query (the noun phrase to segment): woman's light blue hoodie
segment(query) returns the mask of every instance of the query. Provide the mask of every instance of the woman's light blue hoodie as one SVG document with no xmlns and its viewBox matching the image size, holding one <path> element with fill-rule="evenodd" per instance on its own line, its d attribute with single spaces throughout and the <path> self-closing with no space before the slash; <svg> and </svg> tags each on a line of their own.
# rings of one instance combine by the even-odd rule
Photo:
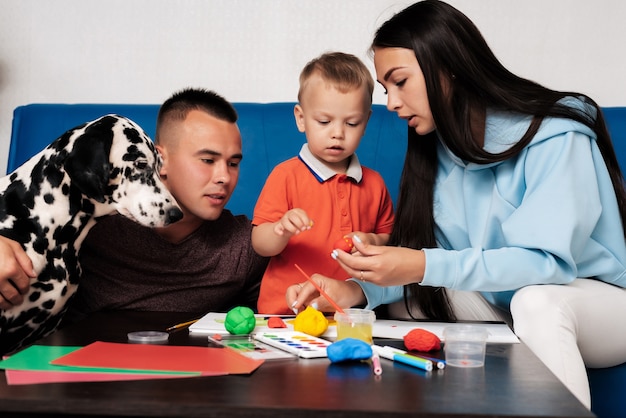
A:
<svg viewBox="0 0 626 418">
<path fill-rule="evenodd" d="M 567 119 L 550 118 L 545 120 L 529 145 L 514 158 L 501 162 L 483 165 L 465 162 L 454 155 L 440 142 L 438 150 L 439 165 L 434 196 L 434 210 L 438 248 L 425 249 L 426 267 L 422 285 L 481 292 L 489 301 L 507 310 L 514 290 L 532 284 L 564 284 L 580 277 L 591 277 L 626 288 L 626 246 L 623 229 L 613 188 L 593 131 L 584 125 Z M 530 118 L 505 112 L 490 112 L 487 117 L 484 149 L 493 153 L 502 152 L 519 140 L 529 126 Z M 402 299 L 402 286 L 383 288 L 371 284 L 359 282 L 364 289 L 370 308 Z M 590 112 L 596 110 L 576 99 L 568 99 L 567 103 Z"/>
</svg>

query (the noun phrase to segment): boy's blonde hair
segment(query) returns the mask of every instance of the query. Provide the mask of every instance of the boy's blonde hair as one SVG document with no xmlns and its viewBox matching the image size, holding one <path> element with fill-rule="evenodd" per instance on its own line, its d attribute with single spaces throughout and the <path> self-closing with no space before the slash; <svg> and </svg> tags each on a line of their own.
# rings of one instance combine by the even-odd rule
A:
<svg viewBox="0 0 626 418">
<path fill-rule="evenodd" d="M 362 61 L 354 55 L 340 52 L 328 52 L 308 62 L 303 69 L 300 75 L 299 80 L 300 86 L 298 94 L 298 101 L 301 101 L 303 92 L 311 75 L 318 72 L 324 80 L 332 84 L 342 93 L 365 86 L 367 93 L 368 106 L 371 106 L 374 87 L 374 81 L 372 75 Z"/>
</svg>

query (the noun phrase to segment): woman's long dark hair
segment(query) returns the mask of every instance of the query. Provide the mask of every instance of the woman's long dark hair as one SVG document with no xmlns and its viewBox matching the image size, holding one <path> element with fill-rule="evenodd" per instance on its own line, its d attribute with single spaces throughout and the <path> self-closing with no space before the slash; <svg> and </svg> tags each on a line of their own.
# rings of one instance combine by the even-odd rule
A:
<svg viewBox="0 0 626 418">
<path fill-rule="evenodd" d="M 395 15 L 378 29 L 372 44 L 372 49 L 391 47 L 413 49 L 425 78 L 428 99 L 439 137 L 436 132 L 421 136 L 409 127 L 407 152 L 401 178 L 395 225 L 388 245 L 399 245 L 416 249 L 436 247 L 433 201 L 434 186 L 437 169 L 437 141 L 441 140 L 450 151 L 465 161 L 481 164 L 503 161 L 516 155 L 532 140 L 544 118 L 557 117 L 575 120 L 593 129 L 597 136 L 597 143 L 607 166 L 617 198 L 623 226 L 626 218 L 626 193 L 623 179 L 601 110 L 593 100 L 580 93 L 555 91 L 514 75 L 499 62 L 474 24 L 463 14 L 448 4 L 435 0 L 426 0 L 412 5 Z M 487 109 L 504 110 L 533 116 L 530 126 L 518 143 L 502 153 L 492 154 L 482 148 L 482 138 L 475 138 L 476 123 Z M 405 301 L 410 314 L 408 295 L 412 300 L 428 318 L 450 320 L 456 318 L 444 289 L 411 284 L 405 287 Z M 589 113 L 558 102 L 565 97 L 578 97 L 596 109 Z"/>
</svg>

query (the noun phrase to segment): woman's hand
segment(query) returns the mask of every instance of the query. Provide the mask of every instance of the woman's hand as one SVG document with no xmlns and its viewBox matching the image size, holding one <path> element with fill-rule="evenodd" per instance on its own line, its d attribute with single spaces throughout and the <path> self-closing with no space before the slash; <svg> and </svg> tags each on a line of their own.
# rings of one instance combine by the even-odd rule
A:
<svg viewBox="0 0 626 418">
<path fill-rule="evenodd" d="M 16 242 L 0 235 L 0 309 L 8 309 L 23 302 L 23 295 L 27 293 L 30 285 L 30 278 L 36 277 L 32 264 L 30 259 L 20 245 Z"/>
<path fill-rule="evenodd" d="M 332 251 L 332 256 L 351 277 L 383 286 L 403 285 L 413 283 L 419 283 L 423 279 L 425 268 L 425 257 L 423 251 L 403 247 L 379 246 L 363 243 L 358 235 L 354 235 L 353 241 L 356 252 L 350 254 L 338 249 Z"/>
<path fill-rule="evenodd" d="M 365 297 L 361 288 L 358 284 L 352 281 L 346 281 L 333 279 L 319 274 L 314 274 L 311 277 L 336 304 L 342 308 L 349 308 L 353 306 L 365 303 Z M 323 312 L 334 312 L 335 309 L 331 303 L 326 300 L 310 282 L 306 281 L 287 288 L 286 295 L 287 304 L 297 313 L 301 311 L 307 306 L 311 305 Z"/>
</svg>

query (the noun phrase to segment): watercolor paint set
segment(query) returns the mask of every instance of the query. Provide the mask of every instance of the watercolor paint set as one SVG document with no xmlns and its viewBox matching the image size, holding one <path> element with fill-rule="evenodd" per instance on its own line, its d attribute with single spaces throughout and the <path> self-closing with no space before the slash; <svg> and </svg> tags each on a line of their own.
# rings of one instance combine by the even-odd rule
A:
<svg viewBox="0 0 626 418">
<path fill-rule="evenodd" d="M 332 342 L 320 338 L 314 337 L 304 333 L 295 331 L 280 331 L 276 332 L 259 332 L 254 334 L 254 338 L 268 345 L 296 355 L 302 358 L 316 358 L 327 357 L 327 353 L 326 349 Z"/>
</svg>

